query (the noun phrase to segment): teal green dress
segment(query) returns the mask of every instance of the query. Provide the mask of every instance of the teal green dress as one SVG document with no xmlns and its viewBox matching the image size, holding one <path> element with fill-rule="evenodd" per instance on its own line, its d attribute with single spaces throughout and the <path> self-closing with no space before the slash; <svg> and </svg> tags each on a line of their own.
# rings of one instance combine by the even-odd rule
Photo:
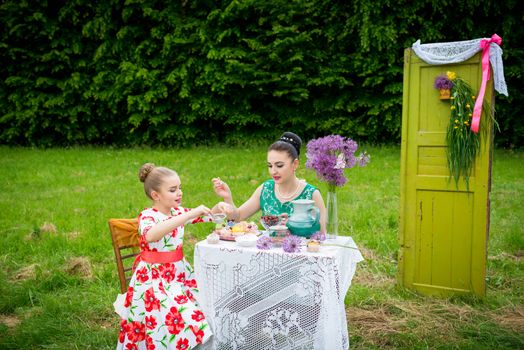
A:
<svg viewBox="0 0 524 350">
<path fill-rule="evenodd" d="M 282 213 L 286 213 L 290 216 L 293 212 L 293 206 L 291 202 L 292 201 L 282 202 L 276 197 L 275 192 L 275 184 L 273 178 L 264 182 L 263 185 L 260 196 L 260 206 L 262 211 L 262 215 L 278 215 Z M 310 199 L 311 201 L 314 191 L 318 189 L 309 183 L 305 187 L 300 194 L 292 200 L 301 199 Z"/>
</svg>

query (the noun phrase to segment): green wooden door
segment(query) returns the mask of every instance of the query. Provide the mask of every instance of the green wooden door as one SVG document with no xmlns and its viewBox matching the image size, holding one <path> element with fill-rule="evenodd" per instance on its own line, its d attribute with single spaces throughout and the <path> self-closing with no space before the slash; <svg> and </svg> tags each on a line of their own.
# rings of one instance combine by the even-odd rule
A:
<svg viewBox="0 0 524 350">
<path fill-rule="evenodd" d="M 481 85 L 481 66 L 480 53 L 463 63 L 439 66 L 426 64 L 409 48 L 405 52 L 404 67 L 401 161 L 401 186 L 399 274 L 398 279 L 400 285 L 427 294 L 444 296 L 453 294 L 470 293 L 485 296 L 485 281 L 487 242 L 489 227 L 489 200 L 491 165 L 491 129 L 482 140 L 482 146 L 469 182 L 469 190 L 462 179 L 457 189 L 453 178 L 450 182 L 447 164 L 445 136 L 450 116 L 450 103 L 439 99 L 439 92 L 433 86 L 435 76 L 451 70 L 470 83 L 474 91 Z M 488 85 L 485 98 L 490 102 L 492 94 L 492 85 Z"/>
</svg>

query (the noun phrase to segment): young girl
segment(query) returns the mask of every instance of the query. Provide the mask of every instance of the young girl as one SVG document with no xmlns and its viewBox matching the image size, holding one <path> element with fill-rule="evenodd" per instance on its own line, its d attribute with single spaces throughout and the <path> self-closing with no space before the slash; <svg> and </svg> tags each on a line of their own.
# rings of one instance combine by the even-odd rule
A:
<svg viewBox="0 0 524 350">
<path fill-rule="evenodd" d="M 207 341 L 211 335 L 209 326 L 195 299 L 198 291 L 192 268 L 183 256 L 182 247 L 185 223 L 212 222 L 211 217 L 202 215 L 211 214 L 211 210 L 202 205 L 192 209 L 181 207 L 182 195 L 181 181 L 176 172 L 164 167 L 156 167 L 151 163 L 146 163 L 141 168 L 139 174 L 140 181 L 144 182 L 145 193 L 152 201 L 152 207 L 143 210 L 139 216 L 139 227 L 141 252 L 135 263 L 134 272 L 123 305 L 117 311 L 122 319 L 117 349 L 127 350 L 134 349 L 140 350 L 167 349 L 191 349 Z"/>
</svg>

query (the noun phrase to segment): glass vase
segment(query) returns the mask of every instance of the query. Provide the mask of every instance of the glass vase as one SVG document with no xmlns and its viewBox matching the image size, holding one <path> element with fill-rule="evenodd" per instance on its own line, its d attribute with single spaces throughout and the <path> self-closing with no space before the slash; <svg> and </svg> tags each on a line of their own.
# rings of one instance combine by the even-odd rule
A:
<svg viewBox="0 0 524 350">
<path fill-rule="evenodd" d="M 327 194 L 327 204 L 326 208 L 327 210 L 326 227 L 327 239 L 336 239 L 338 236 L 338 207 L 336 190 L 336 186 L 329 186 Z"/>
</svg>

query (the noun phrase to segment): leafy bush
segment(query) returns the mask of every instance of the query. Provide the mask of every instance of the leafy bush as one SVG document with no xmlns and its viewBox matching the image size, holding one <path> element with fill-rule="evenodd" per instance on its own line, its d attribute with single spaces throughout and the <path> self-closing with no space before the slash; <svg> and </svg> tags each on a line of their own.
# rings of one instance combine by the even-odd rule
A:
<svg viewBox="0 0 524 350">
<path fill-rule="evenodd" d="M 499 145 L 514 147 L 523 146 L 518 136 L 524 125 L 519 116 L 523 105 L 521 42 L 524 35 L 515 1 L 500 2 L 490 1 L 413 1 L 392 2 L 388 0 L 340 2 L 329 0 L 308 1 L 252 0 L 239 2 L 199 1 L 171 2 L 150 0 L 87 2 L 82 0 L 33 2 L 6 0 L 0 6 L 0 48 L 3 64 L 0 68 L 0 144 L 46 146 L 84 144 L 145 144 L 182 145 L 220 142 L 241 143 L 273 137 L 290 128 L 308 139 L 330 133 L 336 133 L 371 143 L 394 143 L 399 142 L 402 102 L 403 50 L 419 38 L 424 42 L 453 41 L 489 36 L 495 32 L 503 37 L 504 58 L 510 98 L 498 98 L 497 112 L 502 133 L 495 138 Z"/>
</svg>

